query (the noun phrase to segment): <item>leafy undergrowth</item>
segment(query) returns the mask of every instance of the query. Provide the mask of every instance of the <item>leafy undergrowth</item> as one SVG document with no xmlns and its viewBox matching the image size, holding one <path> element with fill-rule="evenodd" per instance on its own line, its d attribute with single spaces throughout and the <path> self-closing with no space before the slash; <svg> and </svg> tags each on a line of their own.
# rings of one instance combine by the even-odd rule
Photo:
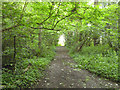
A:
<svg viewBox="0 0 120 90">
<path fill-rule="evenodd" d="M 117 57 L 116 52 L 113 51 L 109 49 L 109 51 L 107 46 L 96 46 L 94 47 L 83 47 L 83 49 L 78 53 L 73 53 L 73 52 L 69 54 L 73 57 L 73 59 L 78 63 L 77 67 L 80 68 L 86 69 L 90 71 L 91 72 L 95 73 L 100 76 L 110 79 L 110 80 L 118 82 L 119 81 L 118 76 L 118 55 Z"/>
<path fill-rule="evenodd" d="M 26 88 L 30 88 L 30 86 L 34 85 L 44 74 L 43 72 L 45 69 L 49 64 L 54 57 L 55 53 L 56 52 L 50 51 L 52 53 L 49 53 L 49 55 L 45 57 L 39 57 L 35 56 L 31 59 L 27 59 L 27 58 L 22 60 L 22 62 L 17 62 L 15 72 L 13 73 L 12 71 L 5 68 L 3 68 L 2 80 L 3 80 L 2 84 L 4 88 L 19 88 L 17 87 Z"/>
</svg>

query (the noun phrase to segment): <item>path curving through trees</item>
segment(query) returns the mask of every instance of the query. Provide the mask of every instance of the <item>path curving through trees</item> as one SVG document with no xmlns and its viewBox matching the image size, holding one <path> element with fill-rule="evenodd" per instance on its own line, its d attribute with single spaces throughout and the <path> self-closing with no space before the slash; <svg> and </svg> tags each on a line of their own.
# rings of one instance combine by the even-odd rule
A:
<svg viewBox="0 0 120 90">
<path fill-rule="evenodd" d="M 68 54 L 68 50 L 64 47 L 60 46 L 62 47 L 57 47 L 56 51 L 56 55 L 54 59 L 46 70 L 45 74 L 46 74 L 44 78 L 40 80 L 38 84 L 34 87 L 37 88 L 117 88 L 119 87 L 117 83 L 113 82 L 110 81 L 99 77 L 94 74 L 91 73 L 86 70 L 78 69 L 80 68 L 75 68 L 76 63 L 74 61 Z"/>
</svg>

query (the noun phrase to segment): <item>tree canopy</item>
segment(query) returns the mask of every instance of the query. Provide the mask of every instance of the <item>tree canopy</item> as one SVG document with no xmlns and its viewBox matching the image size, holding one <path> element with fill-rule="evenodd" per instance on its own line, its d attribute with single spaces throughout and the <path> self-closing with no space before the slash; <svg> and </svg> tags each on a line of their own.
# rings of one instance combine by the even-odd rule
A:
<svg viewBox="0 0 120 90">
<path fill-rule="evenodd" d="M 72 53 L 80 52 L 84 52 L 85 48 L 83 47 L 89 47 L 93 48 L 89 50 L 91 50 L 95 48 L 91 46 L 96 46 L 96 48 L 101 47 L 106 47 L 104 51 L 100 51 L 104 57 L 106 52 L 107 53 L 113 52 L 116 57 L 119 53 L 120 43 L 118 42 L 120 37 L 118 28 L 119 10 L 120 12 L 119 7 L 117 3 L 115 2 L 108 3 L 104 2 L 94 2 L 94 5 L 89 5 L 88 2 L 3 2 L 2 5 L 2 57 L 3 61 L 2 63 L 3 67 L 7 67 L 7 68 L 12 70 L 12 74 L 16 75 L 22 73 L 27 70 L 27 66 L 31 66 L 31 65 L 36 57 L 39 57 L 41 61 L 36 61 L 35 65 L 41 67 L 43 67 L 48 64 L 48 62 L 54 58 L 55 52 L 55 47 L 58 46 L 58 40 L 60 35 L 63 34 L 65 35 L 65 46 L 69 48 Z M 116 70 L 114 76 L 110 76 L 110 77 L 114 77 L 117 82 L 116 76 L 115 75 L 117 71 Z M 45 62 L 40 65 L 36 64 L 39 62 Z M 8 81 L 5 79 L 5 75 L 3 75 L 4 81 Z M 26 59 L 30 60 L 30 63 L 29 61 L 28 63 Z M 23 62 L 25 62 L 21 65 L 19 64 Z M 18 70 L 22 67 L 21 71 Z M 118 66 L 116 65 L 115 69 Z"/>
</svg>

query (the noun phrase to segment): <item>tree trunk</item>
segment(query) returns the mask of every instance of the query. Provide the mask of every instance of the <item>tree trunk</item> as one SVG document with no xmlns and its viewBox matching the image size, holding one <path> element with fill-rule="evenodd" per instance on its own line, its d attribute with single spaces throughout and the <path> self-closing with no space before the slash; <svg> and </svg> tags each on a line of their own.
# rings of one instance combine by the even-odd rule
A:
<svg viewBox="0 0 120 90">
<path fill-rule="evenodd" d="M 39 30 L 38 37 L 38 42 L 39 40 L 38 45 L 39 50 L 41 47 L 41 30 Z"/>
<path fill-rule="evenodd" d="M 2 47 L 3 49 L 2 44 L 2 32 L 0 28 L 0 68 L 2 71 Z M 3 75 L 1 73 L 3 72 L 0 72 L 0 75 Z M 1 21 L 2 21 L 2 20 L 1 19 Z"/>
<path fill-rule="evenodd" d="M 79 41 L 82 41 L 82 33 L 80 33 Z"/>
<path fill-rule="evenodd" d="M 77 45 L 77 52 L 79 52 L 81 50 L 85 43 L 88 39 L 88 37 L 85 38 L 85 39 L 79 47 Z"/>
<path fill-rule="evenodd" d="M 96 40 L 98 39 L 94 38 L 93 37 L 94 42 L 94 46 L 96 46 Z"/>
<path fill-rule="evenodd" d="M 100 44 L 100 38 L 98 37 L 94 37 L 93 39 L 94 43 L 94 47 L 95 46 L 99 44 Z"/>
<path fill-rule="evenodd" d="M 16 55 L 16 36 L 14 36 L 14 53 L 13 60 L 12 64 L 13 63 L 12 68 L 13 72 L 15 70 L 16 58 L 15 59 Z"/>
</svg>

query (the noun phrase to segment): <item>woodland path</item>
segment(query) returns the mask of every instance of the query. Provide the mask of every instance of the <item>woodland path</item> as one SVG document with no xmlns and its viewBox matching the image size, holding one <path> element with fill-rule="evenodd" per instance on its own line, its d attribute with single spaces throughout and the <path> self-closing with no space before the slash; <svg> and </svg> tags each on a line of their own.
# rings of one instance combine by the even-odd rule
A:
<svg viewBox="0 0 120 90">
<path fill-rule="evenodd" d="M 64 47 L 57 47 L 56 51 L 56 55 L 53 61 L 51 62 L 49 66 L 45 71 L 45 77 L 39 81 L 38 85 L 35 86 L 35 88 L 118 88 L 118 84 L 114 82 L 109 81 L 99 77 L 94 74 L 91 73 L 86 70 L 82 70 L 82 69 L 75 68 L 76 63 L 74 61 L 67 53 L 68 53 L 68 50 Z"/>
</svg>

